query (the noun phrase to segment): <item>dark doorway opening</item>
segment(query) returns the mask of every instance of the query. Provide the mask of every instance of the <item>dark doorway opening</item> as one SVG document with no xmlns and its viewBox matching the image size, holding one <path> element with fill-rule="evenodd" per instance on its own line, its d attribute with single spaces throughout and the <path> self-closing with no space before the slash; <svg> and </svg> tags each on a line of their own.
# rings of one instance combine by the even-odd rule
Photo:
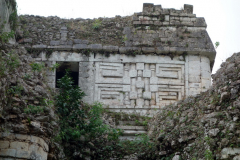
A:
<svg viewBox="0 0 240 160">
<path fill-rule="evenodd" d="M 66 70 L 68 70 L 70 74 L 69 75 L 71 76 L 75 86 L 76 84 L 78 87 L 79 77 L 79 63 L 77 62 L 56 62 L 60 64 L 60 65 L 56 70 L 56 82 L 55 87 L 58 88 L 59 88 L 57 81 L 63 77 L 66 73 Z"/>
</svg>

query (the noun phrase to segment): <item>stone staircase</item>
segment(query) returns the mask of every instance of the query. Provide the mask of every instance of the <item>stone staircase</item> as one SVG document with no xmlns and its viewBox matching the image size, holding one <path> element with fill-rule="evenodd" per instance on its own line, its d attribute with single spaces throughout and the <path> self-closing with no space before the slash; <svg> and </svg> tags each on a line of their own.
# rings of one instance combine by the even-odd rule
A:
<svg viewBox="0 0 240 160">
<path fill-rule="evenodd" d="M 118 129 L 122 129 L 124 131 L 122 136 L 119 137 L 121 141 L 122 140 L 134 140 L 138 137 L 135 135 L 143 134 L 147 134 L 147 131 L 146 126 L 140 126 L 135 123 L 135 121 L 120 121 L 119 124 L 121 124 L 117 126 Z"/>
</svg>

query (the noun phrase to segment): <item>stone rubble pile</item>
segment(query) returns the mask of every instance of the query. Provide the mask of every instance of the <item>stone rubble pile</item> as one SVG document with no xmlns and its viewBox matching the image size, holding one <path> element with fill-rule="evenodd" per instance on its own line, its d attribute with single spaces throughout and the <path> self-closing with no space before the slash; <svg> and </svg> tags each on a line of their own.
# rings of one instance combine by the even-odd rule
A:
<svg viewBox="0 0 240 160">
<path fill-rule="evenodd" d="M 22 47 L 10 46 L 0 51 L 1 74 L 0 77 L 0 157 L 29 159 L 35 157 L 33 156 L 43 159 L 56 159 L 52 153 L 56 152 L 56 149 L 50 140 L 57 133 L 58 129 L 57 118 L 54 113 L 54 109 L 51 103 L 52 98 L 49 87 L 45 83 L 44 75 L 46 71 L 34 71 L 31 65 L 36 64 L 33 58 L 27 54 L 27 51 Z"/>
<path fill-rule="evenodd" d="M 213 85 L 209 90 L 194 97 L 190 97 L 175 104 L 167 106 L 155 115 L 151 123 L 149 123 L 149 135 L 158 141 L 158 154 L 160 158 L 167 157 L 173 157 L 173 160 L 186 159 L 206 159 L 207 157 L 211 159 L 232 159 L 236 160 L 240 158 L 240 145 L 239 147 L 240 139 L 239 140 L 240 132 L 240 121 L 239 117 L 240 101 L 239 93 L 240 83 L 240 53 L 236 53 L 225 61 L 227 62 L 222 63 L 221 68 L 212 76 L 213 80 Z"/>
</svg>

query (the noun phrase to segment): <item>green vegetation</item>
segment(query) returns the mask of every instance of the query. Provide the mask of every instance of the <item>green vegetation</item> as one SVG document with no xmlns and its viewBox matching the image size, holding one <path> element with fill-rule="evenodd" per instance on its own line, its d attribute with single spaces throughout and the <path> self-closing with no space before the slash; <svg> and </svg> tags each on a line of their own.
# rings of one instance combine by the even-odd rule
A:
<svg viewBox="0 0 240 160">
<path fill-rule="evenodd" d="M 96 19 L 93 23 L 92 27 L 95 31 L 96 30 L 100 29 L 102 21 L 100 19 Z"/>
<path fill-rule="evenodd" d="M 103 123 L 102 116 L 103 113 L 106 113 L 113 117 L 117 121 L 125 119 L 126 120 L 130 118 L 135 118 L 137 123 L 146 126 L 149 118 L 139 116 L 134 114 L 130 115 L 122 113 L 113 113 L 103 108 L 101 103 L 96 103 L 92 105 L 84 104 L 82 101 L 82 99 L 85 94 L 78 86 L 74 86 L 72 80 L 69 76 L 68 72 L 63 78 L 59 79 L 58 83 L 60 88 L 59 93 L 56 98 L 56 110 L 59 116 L 59 121 L 60 129 L 59 133 L 55 138 L 56 141 L 59 141 L 63 143 L 65 153 L 69 159 L 76 159 L 80 156 L 73 153 L 80 152 L 82 157 L 90 157 L 93 159 L 107 159 L 115 157 L 115 158 L 120 159 L 127 155 L 137 153 L 141 159 L 154 159 L 156 155 L 152 154 L 156 150 L 156 146 L 154 142 L 150 141 L 149 137 L 145 134 L 137 135 L 137 139 L 133 141 L 127 141 L 129 140 L 121 141 L 120 142 L 119 137 L 122 133 L 122 130 L 118 129 L 111 128 L 107 125 Z M 86 153 L 86 148 L 90 149 Z"/>
<path fill-rule="evenodd" d="M 36 71 L 41 72 L 45 65 L 42 63 L 31 63 L 30 66 L 31 66 L 33 71 Z"/>
<path fill-rule="evenodd" d="M 55 63 L 50 69 L 50 71 L 53 71 L 59 67 L 61 65 L 59 63 Z"/>
<path fill-rule="evenodd" d="M 18 57 L 19 56 L 15 54 L 11 52 L 11 53 L 6 54 L 4 53 L 1 54 L 5 54 L 5 55 L 0 56 L 0 76 L 3 76 L 10 72 L 14 71 L 18 66 L 19 68 L 20 62 L 20 61 Z"/>
<path fill-rule="evenodd" d="M 23 78 L 25 79 L 23 80 L 28 80 L 32 77 L 31 76 L 30 74 L 25 74 Z"/>
<path fill-rule="evenodd" d="M 17 18 L 18 20 L 17 10 L 14 10 L 13 13 L 10 14 L 9 19 L 10 26 L 13 31 L 15 31 L 17 27 Z"/>
<path fill-rule="evenodd" d="M 206 160 L 214 160 L 212 152 L 210 150 L 206 150 L 204 155 Z"/>
<path fill-rule="evenodd" d="M 73 147 L 66 147 L 65 152 L 72 160 L 74 151 L 79 150 L 84 147 L 90 146 L 88 142 L 94 142 L 98 149 L 94 152 L 104 152 L 108 157 L 109 153 L 109 147 L 112 148 L 113 146 L 111 145 L 106 148 L 104 142 L 118 141 L 118 136 L 122 133 L 121 130 L 113 129 L 103 123 L 101 116 L 103 109 L 101 103 L 96 103 L 91 106 L 83 103 L 82 99 L 85 94 L 78 86 L 74 86 L 71 77 L 69 77 L 69 72 L 62 78 L 58 82 L 60 89 L 59 93 L 56 98 L 57 112 L 60 118 L 59 122 L 60 126 L 60 132 L 56 139 L 62 141 L 64 144 L 71 143 Z M 83 136 L 86 142 L 82 142 Z M 103 151 L 103 145 L 105 146 L 105 150 Z"/>
<path fill-rule="evenodd" d="M 7 93 L 11 95 L 16 94 L 21 94 L 21 93 L 23 89 L 23 87 L 18 85 L 16 86 L 11 86 L 7 91 L 9 92 Z"/>
<path fill-rule="evenodd" d="M 217 49 L 220 44 L 221 43 L 217 41 L 216 43 L 215 41 L 215 48 Z"/>
<path fill-rule="evenodd" d="M 36 106 L 30 105 L 28 107 L 24 109 L 24 113 L 30 114 L 34 114 L 43 113 L 44 111 L 44 107 L 40 106 Z"/>
<path fill-rule="evenodd" d="M 3 43 L 9 42 L 7 41 L 11 38 L 14 38 L 14 31 L 13 30 L 10 32 L 4 32 L 0 34 L 0 41 Z"/>
</svg>

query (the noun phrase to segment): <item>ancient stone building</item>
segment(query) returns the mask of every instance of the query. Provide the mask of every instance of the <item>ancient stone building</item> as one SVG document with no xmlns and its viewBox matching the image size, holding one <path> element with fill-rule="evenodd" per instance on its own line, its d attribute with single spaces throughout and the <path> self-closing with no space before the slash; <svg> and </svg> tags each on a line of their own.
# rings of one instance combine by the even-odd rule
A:
<svg viewBox="0 0 240 160">
<path fill-rule="evenodd" d="M 131 113 L 139 113 L 142 115 L 152 116 L 158 109 L 182 99 L 188 96 L 194 95 L 207 90 L 211 82 L 211 70 L 213 65 L 216 52 L 206 30 L 207 25 L 204 18 L 199 18 L 193 13 L 193 5 L 184 5 L 184 10 L 166 9 L 162 8 L 161 5 L 143 4 L 143 12 L 136 13 L 132 16 L 123 17 L 117 16 L 113 18 L 83 19 L 61 19 L 57 17 L 20 16 L 18 26 L 16 33 L 16 42 L 27 49 L 29 54 L 37 61 L 49 66 L 54 66 L 57 62 L 61 67 L 47 73 L 47 81 L 50 87 L 55 88 L 57 87 L 56 81 L 65 74 L 65 69 L 69 69 L 76 85 L 80 86 L 82 90 L 86 93 L 85 102 L 92 103 L 96 101 L 103 102 L 110 110 Z M 46 116 L 35 117 L 34 122 L 20 121 L 20 125 L 14 123 L 26 115 L 18 116 L 16 106 L 8 117 L 8 127 L 11 128 L 10 132 L 5 132 L 1 131 L 0 138 L 0 156 L 4 159 L 48 159 L 50 150 L 51 150 L 49 137 L 53 133 L 51 128 L 56 128 L 57 124 L 55 123 L 48 124 L 48 121 L 56 120 L 52 109 Z M 11 1 L 0 0 L 0 11 L 2 32 L 8 32 L 12 30 L 9 20 L 14 11 Z M 124 126 L 117 127 L 125 130 L 124 136 L 130 138 L 134 137 L 136 133 L 146 133 L 144 126 Z M 45 93 L 43 89 L 41 89 L 40 82 L 36 81 L 30 85 L 38 92 Z M 41 75 L 35 75 L 35 79 L 38 77 L 45 77 Z M 24 63 L 27 71 L 29 66 Z M 26 61 L 24 54 L 21 58 Z M 0 114 L 2 111 L 2 106 L 0 106 Z M 12 44 L 16 43 L 11 39 Z M 28 87 L 30 91 L 32 87 Z"/>
<path fill-rule="evenodd" d="M 36 60 L 48 63 L 50 65 L 57 63 L 61 64 L 60 68 L 48 74 L 48 83 L 52 88 L 56 88 L 56 79 L 58 79 L 66 68 L 70 69 L 77 85 L 79 85 L 86 94 L 85 101 L 91 103 L 95 101 L 103 102 L 110 110 L 131 112 L 135 111 L 144 114 L 150 114 L 156 109 L 177 101 L 189 96 L 197 94 L 208 89 L 211 82 L 211 71 L 216 53 L 210 38 L 206 30 L 207 25 L 204 18 L 199 18 L 193 13 L 193 5 L 184 5 L 184 9 L 180 10 L 162 8 L 161 5 L 156 5 L 145 3 L 141 12 L 129 17 L 101 18 L 92 20 L 88 19 L 61 19 L 57 17 L 21 16 L 20 19 L 21 25 L 19 33 L 18 43 L 22 44 L 28 49 L 30 53 L 35 55 Z"/>
</svg>

